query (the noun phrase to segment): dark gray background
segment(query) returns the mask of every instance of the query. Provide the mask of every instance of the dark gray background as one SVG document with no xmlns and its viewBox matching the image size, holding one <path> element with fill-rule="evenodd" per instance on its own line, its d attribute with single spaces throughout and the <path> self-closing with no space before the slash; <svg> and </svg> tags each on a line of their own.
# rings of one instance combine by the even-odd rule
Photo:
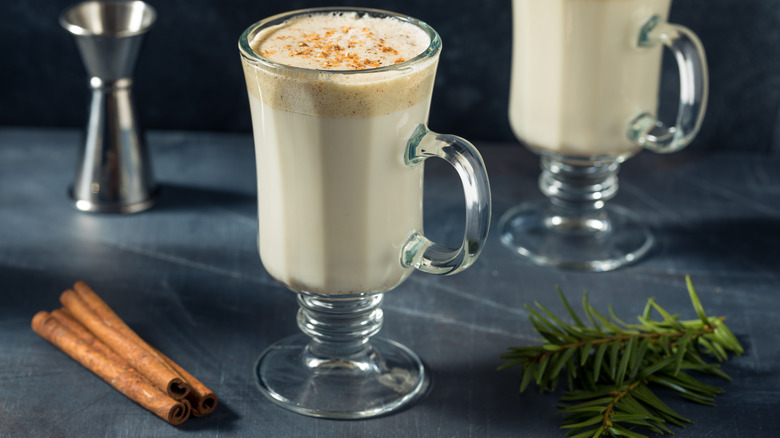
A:
<svg viewBox="0 0 780 438">
<path fill-rule="evenodd" d="M 236 43 L 241 32 L 252 23 L 268 15 L 304 7 L 355 4 L 399 11 L 426 21 L 439 31 L 444 43 L 431 116 L 430 128 L 483 141 L 514 141 L 506 117 L 510 59 L 511 4 L 509 0 L 462 1 L 456 0 L 336 1 L 150 0 L 160 15 L 147 40 L 137 68 L 136 99 L 143 126 L 150 129 L 250 132 L 247 98 Z M 698 33 L 707 49 L 711 74 L 711 99 L 703 130 L 692 147 L 700 149 L 740 149 L 780 155 L 780 0 L 675 0 L 670 20 L 685 25 Z M 80 127 L 85 124 L 87 109 L 86 75 L 72 40 L 56 21 L 60 12 L 74 1 L 62 0 L 38 0 L 19 2 L 4 1 L 0 7 L 0 38 L 4 50 L 0 72 L 0 126 Z M 676 75 L 668 73 L 662 94 L 674 99 Z"/>
</svg>

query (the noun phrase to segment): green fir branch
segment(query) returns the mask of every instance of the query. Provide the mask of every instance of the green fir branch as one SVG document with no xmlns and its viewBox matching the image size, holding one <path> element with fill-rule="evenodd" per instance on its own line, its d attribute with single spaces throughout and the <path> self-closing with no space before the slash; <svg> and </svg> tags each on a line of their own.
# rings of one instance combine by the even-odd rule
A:
<svg viewBox="0 0 780 438">
<path fill-rule="evenodd" d="M 690 279 L 686 277 L 687 288 L 697 319 L 685 320 L 667 311 L 650 298 L 636 324 L 626 323 L 616 316 L 612 308 L 608 309 L 608 318 L 589 305 L 587 293 L 583 294 L 582 306 L 589 326 L 574 311 L 559 288 L 558 293 L 568 315 L 574 323 L 567 323 L 537 302 L 527 307 L 532 325 L 545 341 L 542 345 L 509 348 L 501 357 L 505 362 L 498 369 L 522 366 L 520 392 L 525 391 L 534 382 L 541 392 L 554 391 L 564 375 L 569 388 L 560 400 L 561 412 L 564 416 L 563 427 L 572 438 L 608 436 L 643 437 L 646 431 L 658 434 L 672 434 L 668 425 L 683 427 L 692 421 L 678 414 L 656 396 L 651 387 L 664 387 L 693 402 L 713 407 L 715 397 L 722 392 L 720 388 L 700 382 L 690 372 L 708 374 L 731 380 L 720 368 L 719 363 L 744 352 L 742 346 L 725 324 L 725 318 L 707 316 Z"/>
</svg>

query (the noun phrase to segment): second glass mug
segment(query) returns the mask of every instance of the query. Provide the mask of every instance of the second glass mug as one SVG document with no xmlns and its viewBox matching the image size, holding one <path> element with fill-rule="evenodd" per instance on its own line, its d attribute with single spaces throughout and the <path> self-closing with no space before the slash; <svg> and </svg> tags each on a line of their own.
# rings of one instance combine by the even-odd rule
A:
<svg viewBox="0 0 780 438">
<path fill-rule="evenodd" d="M 517 137 L 541 157 L 542 166 L 539 187 L 548 198 L 547 202 L 522 204 L 505 212 L 498 225 L 502 243 L 539 265 L 586 271 L 607 271 L 635 261 L 647 253 L 654 243 L 652 233 L 628 211 L 605 203 L 617 193 L 619 164 L 643 148 L 662 153 L 675 152 L 688 145 L 700 128 L 707 102 L 708 76 L 704 50 L 698 38 L 689 29 L 666 22 L 672 0 L 513 0 L 513 48 L 509 114 L 510 123 Z M 671 50 L 678 64 L 680 80 L 680 99 L 674 126 L 666 126 L 653 115 L 657 110 L 663 46 Z"/>
<path fill-rule="evenodd" d="M 441 41 L 439 35 L 424 22 L 390 12 L 366 9 L 326 8 L 296 11 L 271 17 L 252 25 L 240 37 L 239 46 L 246 79 L 253 122 L 258 178 L 259 252 L 267 272 L 297 294 L 300 307 L 297 319 L 302 333 L 277 342 L 262 353 L 255 368 L 261 391 L 280 406 L 310 416 L 350 419 L 380 415 L 400 408 L 425 391 L 429 376 L 418 356 L 402 345 L 375 335 L 382 326 L 382 296 L 406 279 L 414 269 L 435 274 L 453 274 L 473 264 L 487 239 L 491 213 L 490 189 L 484 163 L 474 146 L 459 137 L 431 133 L 426 126 Z M 354 12 L 358 15 L 399 20 L 423 32 L 430 41 L 424 51 L 412 59 L 391 66 L 359 70 L 323 70 L 289 67 L 259 56 L 250 46 L 257 34 L 301 17 L 316 14 L 344 15 Z M 466 205 L 466 224 L 461 247 L 449 248 L 429 241 L 422 232 L 423 161 L 430 157 L 440 157 L 454 165 L 463 183 Z"/>
</svg>

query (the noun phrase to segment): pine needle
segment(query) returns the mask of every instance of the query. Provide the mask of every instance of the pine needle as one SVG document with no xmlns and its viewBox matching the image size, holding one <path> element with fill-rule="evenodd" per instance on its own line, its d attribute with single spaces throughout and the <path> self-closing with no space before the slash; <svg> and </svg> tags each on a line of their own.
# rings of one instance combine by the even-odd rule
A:
<svg viewBox="0 0 780 438">
<path fill-rule="evenodd" d="M 622 436 L 643 438 L 645 433 L 672 434 L 669 425 L 682 427 L 693 422 L 679 414 L 658 398 L 650 387 L 665 387 L 684 398 L 700 404 L 712 406 L 716 397 L 723 389 L 698 381 L 690 372 L 713 375 L 730 380 L 717 364 L 728 359 L 730 355 L 741 355 L 744 351 L 738 340 L 725 325 L 725 318 L 708 317 L 690 279 L 686 276 L 686 285 L 697 320 L 681 320 L 679 316 L 670 313 L 650 298 L 638 320 L 640 324 L 628 324 L 617 317 L 610 306 L 607 318 L 589 304 L 587 293 L 583 294 L 582 305 L 586 319 L 580 318 L 572 308 L 561 290 L 557 290 L 567 315 L 575 323 L 569 324 L 539 303 L 528 307 L 532 325 L 545 341 L 541 346 L 511 347 L 500 357 L 506 361 L 499 369 L 522 366 L 521 393 L 534 382 L 542 392 L 553 391 L 562 377 L 566 378 L 569 388 L 561 398 L 560 411 L 564 417 L 562 428 L 572 437 Z"/>
</svg>

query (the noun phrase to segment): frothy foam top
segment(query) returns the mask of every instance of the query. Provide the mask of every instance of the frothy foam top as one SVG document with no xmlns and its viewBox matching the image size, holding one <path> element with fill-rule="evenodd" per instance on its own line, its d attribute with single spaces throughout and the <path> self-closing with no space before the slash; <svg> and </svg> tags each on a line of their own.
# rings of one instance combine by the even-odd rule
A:
<svg viewBox="0 0 780 438">
<path fill-rule="evenodd" d="M 263 103 L 279 109 L 322 117 L 365 117 L 384 114 L 407 108 L 430 98 L 438 58 L 438 54 L 411 64 L 405 64 L 397 69 L 371 71 L 378 67 L 391 66 L 414 58 L 425 51 L 431 43 L 428 32 L 414 24 L 392 17 L 378 17 L 352 12 L 329 12 L 303 15 L 260 31 L 249 43 L 253 51 L 260 56 L 276 63 L 305 69 L 287 69 L 242 58 L 249 93 L 260 99 Z"/>
<path fill-rule="evenodd" d="M 311 69 L 340 70 L 359 70 L 386 66 L 401 63 L 422 53 L 430 43 L 430 39 L 426 32 L 410 23 L 389 17 L 374 17 L 367 15 L 360 16 L 355 12 L 316 14 L 301 17 L 267 29 L 259 33 L 250 43 L 251 48 L 262 57 L 281 64 Z"/>
</svg>

